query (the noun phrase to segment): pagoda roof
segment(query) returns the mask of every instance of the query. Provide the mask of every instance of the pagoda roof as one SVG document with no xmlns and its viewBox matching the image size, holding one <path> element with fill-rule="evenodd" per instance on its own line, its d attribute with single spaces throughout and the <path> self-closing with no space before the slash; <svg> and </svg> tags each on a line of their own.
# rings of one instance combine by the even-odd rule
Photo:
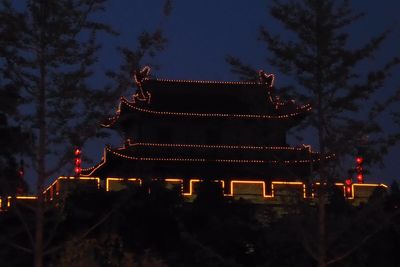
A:
<svg viewBox="0 0 400 267">
<path fill-rule="evenodd" d="M 83 170 L 83 175 L 90 176 L 107 176 L 116 172 L 122 176 L 127 175 L 136 169 L 142 171 L 144 166 L 153 164 L 150 169 L 154 169 L 154 162 L 158 168 L 169 168 L 170 171 L 179 172 L 179 170 L 190 173 L 190 169 L 198 171 L 197 169 L 202 168 L 214 170 L 224 170 L 223 175 L 227 175 L 236 168 L 236 172 L 247 172 L 249 177 L 254 173 L 263 173 L 263 171 L 278 170 L 281 171 L 276 173 L 288 172 L 293 167 L 297 168 L 300 167 L 309 169 L 310 164 L 319 163 L 321 156 L 319 153 L 311 151 L 310 147 L 306 146 L 296 147 L 278 147 L 230 145 L 208 145 L 186 144 L 137 143 L 131 143 L 126 146 L 116 149 L 106 148 L 101 162 L 93 167 Z M 123 170 L 123 166 L 130 166 L 130 171 Z M 233 171 L 232 175 L 240 175 Z M 246 166 L 251 168 L 247 171 Z M 332 156 L 326 156 L 327 159 Z"/>
<path fill-rule="evenodd" d="M 282 102 L 272 96 L 272 90 L 269 85 L 252 82 L 229 82 L 207 81 L 189 81 L 177 80 L 155 79 L 145 79 L 142 83 L 142 88 L 151 94 L 150 105 L 153 110 L 166 111 L 176 113 L 219 114 L 264 115 L 276 116 L 288 114 L 297 111 L 302 108 L 291 101 L 287 102 Z"/>
<path fill-rule="evenodd" d="M 311 110 L 311 104 L 300 105 L 296 104 L 294 100 L 287 101 L 283 101 L 274 95 L 273 90 L 274 75 L 260 72 L 260 81 L 256 82 L 233 82 L 157 79 L 148 76 L 149 70 L 145 68 L 134 76 L 138 90 L 131 100 L 125 98 L 121 98 L 119 107 L 115 116 L 106 121 L 103 126 L 108 127 L 112 126 L 118 119 L 122 113 L 130 113 L 135 112 L 160 116 L 219 118 L 254 119 L 279 120 L 302 117 Z"/>
<path fill-rule="evenodd" d="M 319 153 L 312 152 L 308 146 L 296 147 L 282 146 L 284 147 L 272 146 L 256 146 L 234 145 L 215 145 L 193 144 L 176 144 L 154 143 L 128 143 L 128 145 L 111 152 L 118 156 L 125 156 L 133 160 L 168 161 L 196 161 L 203 162 L 211 161 L 231 163 L 277 163 L 284 158 L 288 163 L 299 157 L 303 156 L 304 158 L 309 157 L 309 154 L 316 155 Z"/>
</svg>

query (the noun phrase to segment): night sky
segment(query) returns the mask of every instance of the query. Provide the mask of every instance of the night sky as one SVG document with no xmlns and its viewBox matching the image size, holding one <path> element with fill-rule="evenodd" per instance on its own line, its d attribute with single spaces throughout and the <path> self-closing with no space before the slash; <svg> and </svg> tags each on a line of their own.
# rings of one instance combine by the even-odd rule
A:
<svg viewBox="0 0 400 267">
<path fill-rule="evenodd" d="M 276 33 L 280 32 L 283 36 L 287 33 L 268 15 L 268 1 L 250 1 L 229 0 L 173 1 L 173 9 L 171 15 L 167 18 L 162 18 L 162 12 L 163 0 L 147 1 L 117 0 L 109 3 L 105 14 L 101 14 L 101 20 L 113 26 L 121 35 L 117 37 L 101 37 L 103 48 L 100 55 L 100 61 L 95 75 L 99 77 L 104 77 L 103 72 L 110 69 L 116 69 L 121 61 L 121 57 L 115 50 L 115 46 L 127 46 L 135 49 L 138 34 L 143 30 L 151 31 L 160 26 L 165 31 L 165 35 L 169 40 L 166 50 L 153 59 L 148 59 L 144 61 L 159 65 L 161 69 L 152 71 L 152 75 L 163 78 L 214 80 L 238 80 L 236 76 L 229 71 L 229 67 L 224 59 L 226 55 L 234 55 L 258 69 L 263 69 L 276 75 L 276 86 L 283 85 L 289 81 L 290 77 L 284 77 L 268 65 L 265 60 L 267 53 L 266 47 L 261 43 L 257 41 L 259 27 L 262 25 Z M 355 10 L 365 12 L 366 16 L 348 30 L 352 33 L 350 46 L 357 46 L 391 26 L 394 30 L 380 52 L 374 60 L 360 67 L 360 71 L 381 64 L 393 55 L 399 55 L 400 34 L 398 12 L 400 8 L 400 1 L 390 0 L 379 6 L 380 1 L 365 1 L 359 0 L 354 3 Z M 388 156 L 385 161 L 386 167 L 382 169 L 375 168 L 371 175 L 367 176 L 366 181 L 374 182 L 379 181 L 389 183 L 393 179 L 399 179 L 398 172 L 395 167 L 398 162 L 399 149 L 397 145 Z M 111 140 L 92 141 L 85 149 L 85 155 L 90 156 L 96 163 L 100 160 L 105 143 L 119 145 L 122 141 L 114 136 Z M 315 145 L 313 149 L 318 150 L 314 143 L 314 138 L 311 133 L 304 133 L 304 143 Z M 393 77 L 385 91 L 388 92 L 400 84 L 398 77 Z M 393 129 L 389 124 L 387 119 L 383 119 L 388 130 Z M 296 145 L 295 141 L 290 145 Z"/>
</svg>

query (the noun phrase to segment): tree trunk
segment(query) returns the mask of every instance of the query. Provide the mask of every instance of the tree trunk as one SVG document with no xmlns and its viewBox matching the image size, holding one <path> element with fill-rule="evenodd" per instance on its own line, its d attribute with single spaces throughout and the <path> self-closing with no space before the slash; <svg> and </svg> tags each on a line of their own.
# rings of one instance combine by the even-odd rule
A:
<svg viewBox="0 0 400 267">
<path fill-rule="evenodd" d="M 35 237 L 34 260 L 34 267 L 43 267 L 43 236 L 44 214 L 44 201 L 43 192 L 44 186 L 46 179 L 46 166 L 45 162 L 46 144 L 46 124 L 45 117 L 46 113 L 45 102 L 45 68 L 43 63 L 41 63 L 40 72 L 41 70 L 41 83 L 39 87 L 39 93 L 38 110 L 37 119 L 39 122 L 39 141 L 37 159 L 38 175 L 37 186 L 36 188 L 38 197 L 36 211 L 36 222 Z"/>
<path fill-rule="evenodd" d="M 323 42 L 321 24 L 322 20 L 321 16 L 322 10 L 322 2 L 317 1 L 315 8 L 316 20 L 316 49 L 317 47 L 315 76 L 316 84 L 317 106 L 317 116 L 318 126 L 317 124 L 319 148 L 321 155 L 319 170 L 320 180 L 320 187 L 318 201 L 318 267 L 325 267 L 327 260 L 326 220 L 326 189 L 328 185 L 328 174 L 325 168 L 325 149 L 324 122 L 323 97 L 323 92 L 324 86 L 323 82 L 324 78 L 323 71 L 323 57 L 322 59 L 324 43 Z"/>
<path fill-rule="evenodd" d="M 318 207 L 319 211 L 318 212 L 318 245 L 318 267 L 325 267 L 326 265 L 326 249 L 327 251 L 326 244 L 326 222 L 325 217 L 326 219 L 325 192 L 325 186 L 321 182 L 318 201 L 319 201 Z"/>
<path fill-rule="evenodd" d="M 36 225 L 35 234 L 34 255 L 34 267 L 42 267 L 43 265 L 43 235 L 44 213 L 44 209 L 43 196 L 41 192 L 38 192 L 38 197 L 36 211 Z"/>
<path fill-rule="evenodd" d="M 318 135 L 321 157 L 319 169 L 320 181 L 320 186 L 318 194 L 318 267 L 326 267 L 326 253 L 327 249 L 326 244 L 326 188 L 328 185 L 327 173 L 325 171 L 324 157 L 325 153 L 325 148 L 323 132 L 322 126 L 323 124 L 321 105 L 321 98 L 318 99 L 317 113 L 318 111 Z"/>
<path fill-rule="evenodd" d="M 37 164 L 38 172 L 37 189 L 36 187 L 38 197 L 36 211 L 36 219 L 34 257 L 34 267 L 43 267 L 43 258 L 44 220 L 44 199 L 43 192 L 46 179 L 46 165 L 45 161 L 46 155 L 47 135 L 46 114 L 46 68 L 45 55 L 44 32 L 42 32 L 40 50 L 38 57 L 40 76 L 40 80 L 38 85 L 37 118 L 39 129 L 39 140 L 37 156 Z"/>
</svg>

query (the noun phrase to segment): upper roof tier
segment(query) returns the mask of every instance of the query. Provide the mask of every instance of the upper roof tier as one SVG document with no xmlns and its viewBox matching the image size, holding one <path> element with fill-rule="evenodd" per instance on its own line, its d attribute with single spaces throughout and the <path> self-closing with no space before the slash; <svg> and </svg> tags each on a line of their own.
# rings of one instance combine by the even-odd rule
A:
<svg viewBox="0 0 400 267">
<path fill-rule="evenodd" d="M 137 88 L 137 91 L 132 100 L 122 99 L 122 104 L 128 105 L 132 111 L 150 114 L 168 116 L 217 117 L 223 117 L 257 119 L 285 119 L 293 117 L 303 117 L 303 115 L 311 110 L 310 104 L 302 105 L 297 105 L 294 100 L 287 101 L 283 101 L 273 93 L 273 88 L 274 76 L 271 74 L 267 74 L 262 71 L 259 72 L 259 81 L 255 82 L 231 82 L 157 79 L 149 77 L 150 67 L 145 67 L 140 71 L 136 72 L 134 76 Z M 113 124 L 120 115 L 121 109 L 119 109 L 115 117 L 104 125 L 109 126 Z"/>
</svg>

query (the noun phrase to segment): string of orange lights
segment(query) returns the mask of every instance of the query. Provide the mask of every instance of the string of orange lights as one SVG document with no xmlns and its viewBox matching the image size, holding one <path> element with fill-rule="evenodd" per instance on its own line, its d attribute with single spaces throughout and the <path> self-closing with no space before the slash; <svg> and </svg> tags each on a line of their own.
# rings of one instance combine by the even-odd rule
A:
<svg viewBox="0 0 400 267">
<path fill-rule="evenodd" d="M 279 164 L 286 164 L 309 163 L 318 162 L 321 160 L 320 158 L 316 159 L 291 160 L 254 160 L 248 159 L 250 160 L 232 159 L 218 159 L 196 158 L 177 158 L 155 157 L 138 157 L 125 155 L 121 153 L 114 151 L 107 147 L 106 150 L 116 156 L 127 159 L 131 160 L 146 161 L 165 161 L 188 162 L 209 162 L 232 163 L 256 163 Z M 330 159 L 334 157 L 334 155 L 327 155 L 324 159 Z"/>
<path fill-rule="evenodd" d="M 139 142 L 135 143 L 131 143 L 131 140 L 128 140 L 128 144 L 133 147 L 138 146 L 161 147 L 187 148 L 204 148 L 206 149 L 211 148 L 223 149 L 246 150 L 278 150 L 301 151 L 307 151 L 311 153 L 319 154 L 320 153 L 311 151 L 311 147 L 304 145 L 300 147 L 278 146 L 258 146 L 236 145 L 214 145 L 192 144 L 181 144 L 169 143 L 171 144 L 163 143 L 145 143 Z M 125 148 L 127 147 L 122 147 Z"/>
<path fill-rule="evenodd" d="M 304 182 L 296 181 L 274 181 L 268 182 L 261 180 L 237 180 L 233 179 L 229 181 L 228 180 L 230 192 L 228 193 L 224 193 L 224 196 L 231 197 L 242 197 L 247 195 L 239 185 L 261 186 L 260 189 L 259 196 L 265 199 L 273 199 L 276 197 L 279 190 L 284 190 L 285 187 L 296 188 L 301 192 L 302 197 L 311 199 L 316 198 L 316 194 L 314 192 L 309 196 L 306 195 L 307 187 Z M 46 200 L 51 202 L 54 198 L 54 191 L 59 192 L 59 180 L 84 181 L 91 180 L 96 181 L 96 189 L 101 189 L 100 184 L 100 179 L 97 177 L 58 177 L 43 193 L 51 192 L 51 196 Z M 185 192 L 183 187 L 184 179 L 178 178 L 166 178 L 164 179 L 152 179 L 155 180 L 164 180 L 167 184 L 171 183 L 180 187 L 182 195 L 188 197 L 196 195 L 194 184 L 203 182 L 205 180 L 196 178 L 188 181 L 189 186 L 188 191 Z M 387 189 L 387 185 L 383 184 L 361 184 L 355 183 L 351 185 L 351 194 L 345 194 L 345 183 L 335 183 L 334 185 L 340 188 L 343 188 L 344 196 L 350 200 L 355 200 L 358 189 L 356 188 L 370 188 L 372 189 L 380 187 Z M 37 196 L 8 196 L 4 198 L 0 197 L 0 211 L 6 211 L 11 207 L 14 200 L 27 201 L 33 201 L 37 200 Z M 121 183 L 133 182 L 141 186 L 143 179 L 141 178 L 119 178 L 109 177 L 105 179 L 106 191 L 111 191 L 116 189 L 111 189 L 111 184 L 116 182 Z M 210 180 L 213 182 L 220 183 L 223 190 L 226 186 L 224 180 Z M 317 188 L 321 184 L 317 182 L 310 186 L 313 188 Z M 270 193 L 267 193 L 267 185 L 270 185 Z M 257 194 L 254 187 L 252 195 Z M 4 204 L 2 199 L 6 200 Z M 52 187 L 56 187 L 55 191 Z"/>
<path fill-rule="evenodd" d="M 258 82 L 248 81 L 220 81 L 212 80 L 214 81 L 206 80 L 194 80 L 172 79 L 165 79 L 161 78 L 151 79 L 149 76 L 151 69 L 149 66 L 145 66 L 139 72 L 134 74 L 134 80 L 137 86 L 143 94 L 143 86 L 146 82 L 157 81 L 155 82 L 166 83 L 201 84 L 207 84 L 230 85 L 249 85 L 253 87 L 258 86 L 266 87 L 268 88 L 267 92 L 269 101 L 275 106 L 275 110 L 279 108 L 279 106 L 285 106 L 288 102 L 293 104 L 296 102 L 293 100 L 285 101 L 280 101 L 280 98 L 272 95 L 272 88 L 276 79 L 274 74 L 267 73 L 262 70 L 258 71 L 259 78 Z M 139 73 L 140 78 L 136 77 Z"/>
<path fill-rule="evenodd" d="M 143 90 L 144 83 L 152 81 L 167 83 L 181 83 L 204 84 L 240 85 L 266 86 L 268 88 L 267 92 L 267 96 L 269 100 L 274 106 L 277 111 L 280 106 L 284 106 L 288 103 L 295 103 L 294 99 L 286 102 L 280 101 L 279 97 L 273 97 L 271 89 L 273 86 L 275 78 L 274 74 L 268 74 L 263 71 L 259 71 L 260 82 L 246 82 L 234 81 L 236 82 L 218 81 L 190 80 L 159 79 L 150 79 L 149 75 L 151 68 L 146 66 L 140 70 L 134 73 L 133 77 L 139 92 L 133 95 L 133 102 L 129 102 L 126 98 L 122 97 L 115 115 L 108 118 L 109 124 L 103 123 L 102 127 L 110 127 L 119 119 L 122 103 L 126 105 L 133 110 L 156 115 L 195 117 L 219 118 L 264 119 L 286 119 L 300 115 L 306 112 L 310 112 L 312 108 L 310 104 L 306 104 L 301 106 L 296 106 L 296 112 L 286 113 L 277 115 L 257 114 L 239 114 L 217 113 L 184 112 L 164 111 L 155 110 L 148 108 L 139 107 L 134 104 L 138 101 L 150 104 L 151 96 L 151 92 Z"/>
<path fill-rule="evenodd" d="M 95 171 L 103 166 L 107 161 L 107 153 L 110 153 L 114 155 L 126 159 L 131 160 L 154 161 L 199 162 L 238 163 L 247 163 L 270 164 L 299 164 L 319 162 L 322 159 L 311 159 L 289 160 L 253 160 L 217 159 L 195 158 L 176 158 L 154 157 L 140 157 L 130 156 L 117 152 L 127 148 L 125 147 L 117 148 L 115 152 L 107 146 L 104 150 L 102 160 L 99 164 L 81 170 L 86 174 L 82 174 L 82 176 L 91 176 Z M 132 143 L 128 139 L 128 146 L 150 146 L 158 147 L 201 148 L 211 148 L 234 149 L 250 149 L 261 150 L 265 149 L 291 151 L 298 151 L 307 150 L 307 152 L 314 155 L 318 155 L 320 153 L 311 151 L 311 146 L 304 145 L 301 147 L 274 147 L 252 146 L 209 145 L 189 144 L 173 144 L 151 143 Z M 326 155 L 324 160 L 335 158 L 334 154 L 330 155 Z"/>
<path fill-rule="evenodd" d="M 158 111 L 146 108 L 141 108 L 134 105 L 134 103 L 130 102 L 124 98 L 122 102 L 132 109 L 140 112 L 157 115 L 175 116 L 192 117 L 216 118 L 239 118 L 244 119 L 242 118 L 249 119 L 286 119 L 294 117 L 301 115 L 305 112 L 308 112 L 312 110 L 311 104 L 307 104 L 297 109 L 297 112 L 293 112 L 288 114 L 278 115 L 253 114 L 240 114 L 218 113 L 207 113 L 185 112 Z M 118 117 L 119 112 L 118 111 L 116 117 L 111 118 L 114 120 Z"/>
</svg>

